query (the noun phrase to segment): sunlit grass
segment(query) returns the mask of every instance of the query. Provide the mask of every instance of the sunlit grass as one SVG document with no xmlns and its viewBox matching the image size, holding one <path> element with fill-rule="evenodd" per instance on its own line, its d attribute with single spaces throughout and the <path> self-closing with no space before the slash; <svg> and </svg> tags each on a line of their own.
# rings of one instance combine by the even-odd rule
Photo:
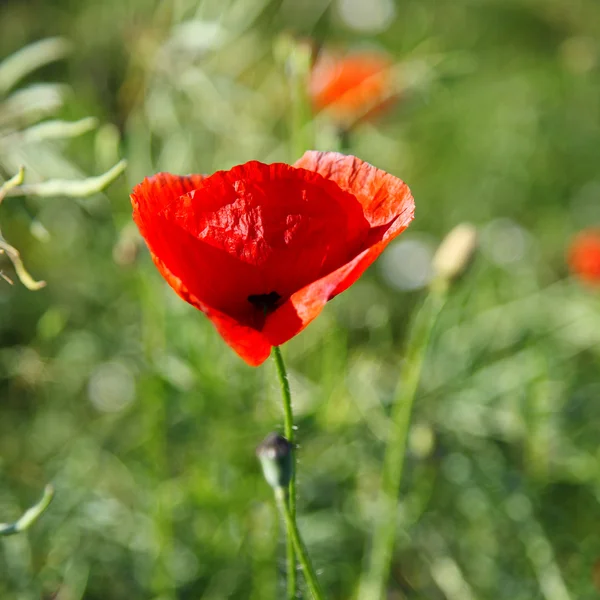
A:
<svg viewBox="0 0 600 600">
<path fill-rule="evenodd" d="M 0 9 L 0 50 L 4 58 L 43 34 L 65 36 L 74 52 L 63 62 L 61 46 L 42 54 L 48 63 L 10 89 L 31 91 L 36 75 L 44 86 L 10 104 L 12 115 L 51 115 L 53 122 L 24 136 L 3 129 L 9 111 L 0 114 L 0 170 L 4 182 L 26 163 L 34 183 L 50 178 L 75 179 L 107 171 L 123 154 L 131 184 L 156 171 L 211 172 L 248 160 L 294 160 L 290 146 L 291 105 L 288 75 L 277 51 L 282 31 L 294 31 L 339 48 L 376 45 L 390 53 L 407 86 L 393 110 L 379 120 L 358 123 L 349 136 L 349 151 L 407 180 L 417 201 L 416 221 L 389 252 L 405 261 L 426 261 L 445 233 L 460 221 L 473 221 L 481 232 L 480 250 L 470 270 L 454 285 L 432 335 L 415 404 L 400 498 L 389 586 L 390 599 L 564 600 L 595 597 L 593 573 L 600 556 L 598 486 L 600 295 L 567 278 L 563 253 L 574 230 L 600 222 L 597 150 L 600 140 L 597 106 L 599 8 L 593 0 L 577 3 L 491 0 L 485 8 L 466 3 L 404 3 L 382 33 L 352 30 L 335 7 L 309 2 L 305 8 L 263 1 L 146 3 L 134 2 L 25 4 L 7 1 Z M 285 545 L 271 491 L 263 482 L 253 449 L 267 433 L 284 425 L 273 365 L 250 369 L 226 348 L 208 321 L 165 286 L 130 226 L 129 188 L 121 179 L 99 198 L 7 199 L 0 208 L 3 234 L 23 253 L 29 270 L 48 284 L 36 294 L 0 279 L 0 516 L 5 522 L 17 519 L 50 480 L 56 489 L 55 501 L 27 533 L 2 539 L 0 549 L 1 599 L 162 599 L 280 598 L 284 595 Z M 382 259 L 350 290 L 329 304 L 321 317 L 284 348 L 298 422 L 298 524 L 329 599 L 355 599 L 371 536 L 395 386 L 403 365 L 408 321 L 429 280 Z M 318 150 L 337 144 L 337 130 L 321 114 L 295 140 L 314 135 Z M 77 124 L 65 140 L 52 138 L 57 119 Z M 118 126 L 92 133 L 87 114 Z M 10 68 L 0 79 L 0 91 L 13 81 Z M 8 261 L 0 269 L 15 278 Z"/>
</svg>

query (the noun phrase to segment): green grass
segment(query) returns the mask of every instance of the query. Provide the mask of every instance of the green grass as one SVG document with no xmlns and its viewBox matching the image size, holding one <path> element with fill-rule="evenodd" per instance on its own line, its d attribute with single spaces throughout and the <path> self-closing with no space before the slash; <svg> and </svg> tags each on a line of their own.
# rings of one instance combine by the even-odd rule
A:
<svg viewBox="0 0 600 600">
<path fill-rule="evenodd" d="M 593 0 L 407 1 L 396 5 L 396 19 L 379 35 L 347 29 L 334 9 L 314 1 L 296 13 L 291 3 L 260 0 L 152 2 L 22 2 L 12 0 L 0 6 L 0 56 L 5 57 L 35 39 L 59 34 L 73 41 L 73 54 L 30 75 L 19 87 L 38 81 L 66 83 L 70 88 L 52 116 L 72 120 L 95 115 L 102 128 L 68 141 L 46 141 L 23 149 L 0 147 L 0 175 L 6 180 L 21 162 L 41 178 L 99 175 L 122 157 L 130 161 L 126 176 L 93 198 L 7 198 L 0 208 L 1 231 L 20 251 L 31 274 L 49 285 L 36 293 L 0 282 L 0 521 L 11 521 L 37 500 L 49 480 L 57 493 L 47 512 L 24 534 L 0 539 L 0 599 L 116 600 L 261 600 L 284 597 L 285 544 L 271 490 L 263 480 L 254 450 L 267 433 L 284 424 L 274 364 L 250 368 L 233 354 L 202 315 L 178 299 L 155 270 L 144 247 L 131 235 L 129 188 L 145 176 L 160 170 L 209 173 L 250 159 L 292 161 L 290 85 L 275 49 L 284 30 L 340 47 L 375 44 L 384 48 L 405 68 L 407 88 L 391 113 L 352 131 L 349 151 L 406 180 L 417 201 L 417 219 L 400 239 L 434 246 L 453 225 L 469 219 L 481 229 L 481 249 L 471 269 L 454 286 L 433 333 L 416 402 L 398 510 L 398 527 L 388 597 L 415 600 L 584 600 L 598 597 L 591 573 L 600 555 L 599 452 L 600 293 L 568 279 L 564 252 L 574 231 L 600 222 L 597 150 L 600 146 L 600 6 Z M 348 600 L 356 594 L 370 541 L 392 399 L 402 364 L 407 324 L 424 291 L 398 291 L 388 284 L 380 261 L 353 287 L 329 304 L 318 320 L 283 348 L 290 375 L 298 429 L 298 524 L 329 599 Z M 317 149 L 329 149 L 335 141 L 325 124 L 315 127 Z M 31 235 L 34 222 L 40 222 L 51 237 Z"/>
</svg>

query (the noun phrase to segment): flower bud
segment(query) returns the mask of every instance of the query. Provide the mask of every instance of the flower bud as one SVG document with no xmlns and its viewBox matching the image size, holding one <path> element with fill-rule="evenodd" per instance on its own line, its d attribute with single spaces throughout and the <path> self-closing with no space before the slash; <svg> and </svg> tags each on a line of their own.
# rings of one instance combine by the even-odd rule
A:
<svg viewBox="0 0 600 600">
<path fill-rule="evenodd" d="M 276 433 L 270 433 L 257 448 L 256 453 L 260 461 L 266 481 L 274 488 L 286 488 L 290 482 L 293 470 L 293 463 L 292 458 L 293 446 L 286 438 Z"/>
<path fill-rule="evenodd" d="M 451 281 L 462 274 L 472 257 L 477 245 L 477 231 L 474 225 L 468 223 L 464 223 L 455 227 L 444 239 L 438 248 L 433 259 L 433 268 L 436 278 L 447 281 Z"/>
</svg>

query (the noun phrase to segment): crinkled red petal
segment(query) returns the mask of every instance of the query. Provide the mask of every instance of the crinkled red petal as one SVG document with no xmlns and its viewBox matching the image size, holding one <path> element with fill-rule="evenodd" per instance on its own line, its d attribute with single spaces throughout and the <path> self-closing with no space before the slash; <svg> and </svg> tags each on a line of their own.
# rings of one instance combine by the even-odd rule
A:
<svg viewBox="0 0 600 600">
<path fill-rule="evenodd" d="M 184 176 L 179 176 L 166 173 L 159 173 L 147 178 L 134 187 L 131 196 L 133 211 L 133 217 L 142 235 L 146 238 L 146 231 L 153 226 L 154 218 L 172 202 L 181 196 L 200 187 L 205 179 L 203 175 L 195 174 Z"/>
<path fill-rule="evenodd" d="M 370 227 L 356 198 L 319 174 L 281 164 L 266 165 L 254 161 L 229 170 L 218 172 L 203 181 L 202 187 L 170 203 L 155 219 L 158 227 L 145 236 L 151 247 L 160 257 L 164 251 L 170 257 L 165 261 L 172 272 L 179 276 L 202 302 L 248 325 L 260 328 L 264 321 L 264 313 L 249 302 L 247 298 L 274 293 L 283 299 L 349 261 L 364 248 L 370 233 Z M 156 244 L 173 246 L 159 251 L 152 248 Z"/>
<path fill-rule="evenodd" d="M 308 151 L 295 163 L 295 167 L 311 170 L 336 183 L 341 189 L 350 193 L 358 199 L 363 208 L 364 214 L 372 227 L 391 225 L 383 237 L 387 239 L 393 237 L 405 229 L 414 217 L 414 200 L 408 186 L 400 179 L 383 171 L 356 157 L 333 152 Z"/>
<path fill-rule="evenodd" d="M 206 314 L 224 339 L 249 365 L 258 366 L 269 356 L 271 346 L 259 332 L 242 324 L 213 308 L 201 302 L 189 289 L 166 265 L 164 259 L 171 261 L 177 255 L 176 263 L 180 263 L 179 258 L 185 259 L 186 255 L 193 259 L 195 252 L 195 240 L 191 240 L 175 227 L 159 218 L 159 214 L 180 197 L 201 187 L 206 178 L 201 175 L 178 176 L 165 173 L 159 173 L 151 177 L 147 178 L 135 187 L 131 196 L 134 219 L 151 250 L 151 255 L 159 271 L 180 297 Z M 203 265 L 197 263 L 183 269 L 181 276 L 198 276 L 194 269 Z"/>
<path fill-rule="evenodd" d="M 211 321 L 225 342 L 245 361 L 252 366 L 257 366 L 263 363 L 268 357 L 271 351 L 271 345 L 263 334 L 252 328 L 244 325 L 211 307 L 206 306 L 185 286 L 183 282 L 170 271 L 161 259 L 151 252 L 152 259 L 160 273 L 181 298 L 204 313 Z"/>
<path fill-rule="evenodd" d="M 262 332 L 273 345 L 279 345 L 292 338 L 309 324 L 321 311 L 328 301 L 354 283 L 382 252 L 389 242 L 408 226 L 414 217 L 414 201 L 409 189 L 404 182 L 356 158 L 336 153 L 306 152 L 294 166 L 314 170 L 354 195 L 362 205 L 365 215 L 372 227 L 371 243 L 365 250 L 331 273 L 295 292 L 286 302 L 267 318 Z"/>
<path fill-rule="evenodd" d="M 323 278 L 310 284 L 292 295 L 286 302 L 273 313 L 268 316 L 262 332 L 272 345 L 281 345 L 296 335 L 318 316 L 328 301 L 344 291 L 359 279 L 359 278 L 381 253 L 392 238 L 380 241 L 358 255 L 354 259 Z"/>
</svg>

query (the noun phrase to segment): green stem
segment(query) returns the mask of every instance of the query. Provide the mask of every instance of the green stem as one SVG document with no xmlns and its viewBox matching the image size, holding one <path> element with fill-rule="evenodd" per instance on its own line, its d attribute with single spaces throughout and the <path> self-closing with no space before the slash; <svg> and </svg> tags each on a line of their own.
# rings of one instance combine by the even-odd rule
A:
<svg viewBox="0 0 600 600">
<path fill-rule="evenodd" d="M 307 44 L 293 42 L 288 59 L 288 68 L 290 80 L 290 118 L 290 137 L 293 161 L 297 159 L 307 150 L 315 146 L 312 142 L 313 137 L 310 104 L 307 94 L 312 51 Z"/>
<path fill-rule="evenodd" d="M 349 126 L 341 126 L 338 131 L 339 131 L 339 151 L 343 154 L 349 154 L 351 146 L 351 132 Z"/>
<path fill-rule="evenodd" d="M 54 494 L 54 488 L 49 484 L 45 487 L 43 495 L 39 502 L 27 510 L 16 522 L 8 524 L 4 523 L 0 523 L 0 536 L 6 536 L 16 534 L 24 531 L 30 527 L 42 514 L 46 510 L 53 498 Z"/>
<path fill-rule="evenodd" d="M 432 329 L 447 298 L 447 286 L 445 282 L 437 281 L 432 287 L 422 306 L 415 316 L 411 326 L 405 360 L 402 370 L 402 376 L 398 386 L 390 420 L 391 427 L 385 452 L 381 488 L 371 551 L 366 572 L 361 582 L 359 596 L 360 600 L 382 600 L 389 575 L 393 552 L 396 529 L 396 517 L 398 496 L 402 479 L 406 446 L 413 403 L 417 392 L 424 360 L 428 346 Z"/>
<path fill-rule="evenodd" d="M 291 394 L 287 372 L 280 348 L 276 346 L 277 347 L 273 347 L 273 355 L 281 388 L 283 402 L 284 416 L 284 436 L 292 445 L 294 442 L 293 438 L 294 436 L 293 415 L 291 401 Z M 292 476 L 292 480 L 294 480 L 294 476 Z"/>
<path fill-rule="evenodd" d="M 303 542 L 294 517 L 292 516 L 286 496 L 286 489 L 281 487 L 275 489 L 275 495 L 278 507 L 285 521 L 287 529 L 293 542 L 294 547 L 297 553 L 300 565 L 302 569 L 306 583 L 314 600 L 324 600 L 324 595 L 319 584 L 316 573 L 309 557 L 306 547 Z"/>
<path fill-rule="evenodd" d="M 296 511 L 296 469 L 295 460 L 293 416 L 291 400 L 291 394 L 288 377 L 284 361 L 279 347 L 275 346 L 273 349 L 273 355 L 281 387 L 284 415 L 284 435 L 292 446 L 292 472 L 286 501 L 289 506 L 289 511 L 292 519 L 295 523 Z M 289 600 L 294 600 L 296 597 L 296 554 L 292 537 L 292 533 L 286 521 L 287 537 L 287 548 L 286 552 L 287 568 L 287 595 Z"/>
</svg>

